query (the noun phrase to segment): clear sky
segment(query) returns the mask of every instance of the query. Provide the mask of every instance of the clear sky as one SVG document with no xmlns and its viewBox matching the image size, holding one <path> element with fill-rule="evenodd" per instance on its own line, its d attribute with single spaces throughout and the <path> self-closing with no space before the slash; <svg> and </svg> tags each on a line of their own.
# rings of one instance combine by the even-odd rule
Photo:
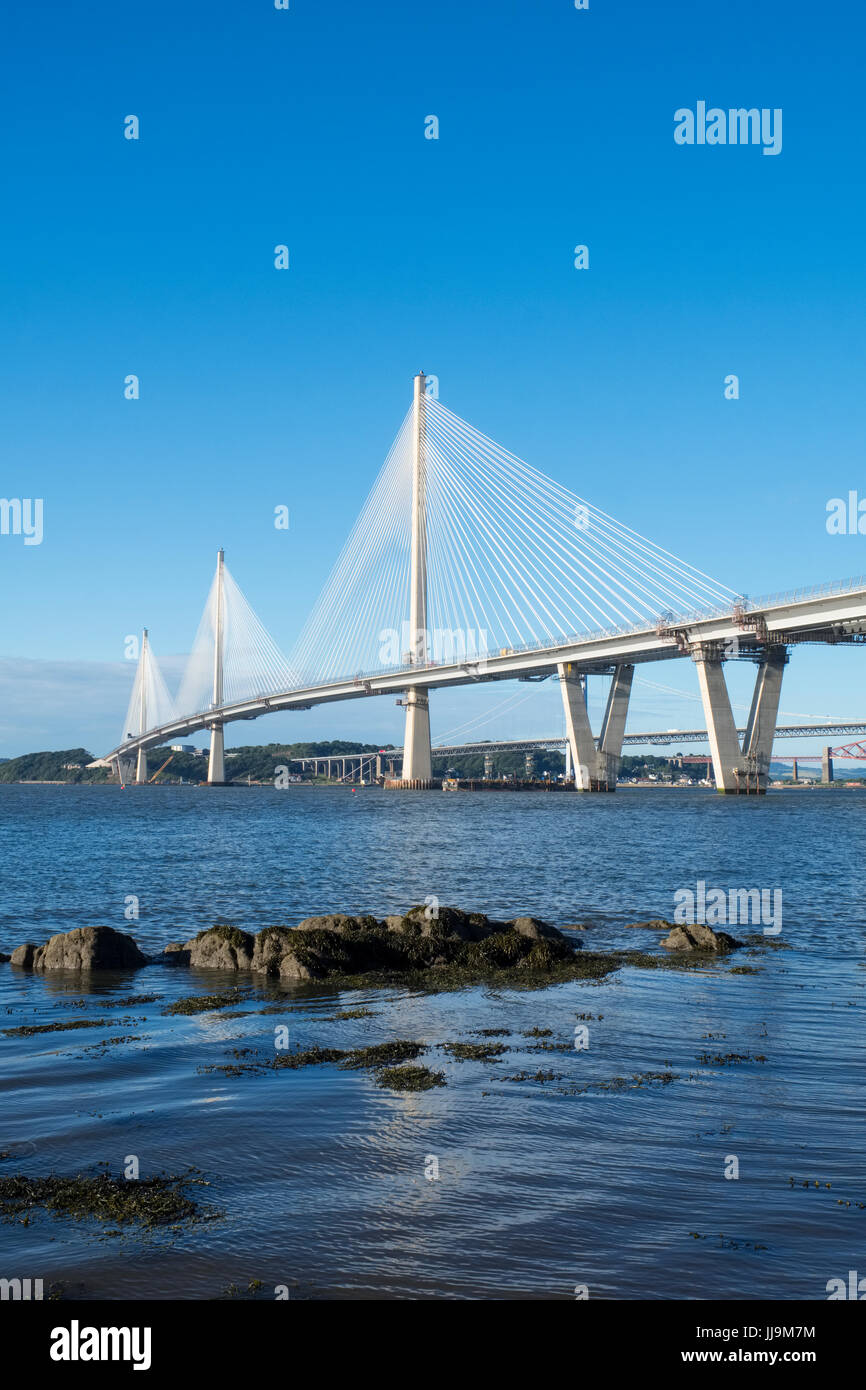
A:
<svg viewBox="0 0 866 1390">
<path fill-rule="evenodd" d="M 1 535 L 0 754 L 83 743 L 101 753 L 117 741 L 134 671 L 123 659 L 124 637 L 146 625 L 169 673 L 191 644 L 220 544 L 238 581 L 278 643 L 289 649 L 353 522 L 408 405 L 415 371 L 437 374 L 442 402 L 532 464 L 736 590 L 756 595 L 866 572 L 866 537 L 827 534 L 827 500 L 866 489 L 864 461 L 864 12 L 850 3 L 589 0 L 442 0 L 424 7 L 397 0 L 295 0 L 282 12 L 269 0 L 69 4 L 52 1 L 6 11 L 2 86 L 2 496 L 44 498 L 43 544 Z M 473 728 L 470 737 L 542 734 L 561 727 L 557 688 L 552 683 L 434 696 L 434 739 L 514 695 L 524 702 Z M 865 716 L 862 651 L 796 650 L 781 701 L 786 713 Z M 343 737 L 402 740 L 400 710 L 383 698 L 228 729 L 232 741 Z M 674 111 L 696 105 L 782 109 L 782 148 L 675 144 Z M 684 661 L 645 672 L 683 697 L 637 685 L 630 726 L 700 724 L 693 669 Z M 735 670 L 730 683 L 740 701 L 752 671 Z M 273 528 L 276 505 L 290 507 L 290 530 Z M 274 246 L 289 246 L 290 269 L 274 269 Z M 124 399 L 124 378 L 140 377 L 140 400 Z M 124 139 L 124 117 L 138 115 L 140 139 Z M 589 269 L 574 269 L 575 245 L 589 246 Z M 739 400 L 724 399 L 727 375 L 739 376 Z M 439 117 L 439 140 L 425 139 L 426 116 Z"/>
</svg>

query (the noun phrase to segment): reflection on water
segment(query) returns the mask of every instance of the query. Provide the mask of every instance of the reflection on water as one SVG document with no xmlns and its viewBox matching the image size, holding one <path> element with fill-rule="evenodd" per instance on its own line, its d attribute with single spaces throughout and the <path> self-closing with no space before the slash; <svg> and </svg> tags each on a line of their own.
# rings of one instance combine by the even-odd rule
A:
<svg viewBox="0 0 866 1390">
<path fill-rule="evenodd" d="M 399 911 L 429 895 L 495 915 L 534 914 L 559 924 L 582 923 L 585 946 L 658 948 L 656 935 L 629 930 L 629 922 L 672 916 L 675 890 L 697 884 L 783 889 L 782 943 L 691 974 L 626 968 L 602 981 L 564 985 L 540 992 L 472 989 L 452 994 L 283 990 L 271 982 L 159 967 L 93 981 L 51 974 L 37 978 L 0 966 L 0 1027 L 104 1018 L 101 1027 L 1 1039 L 0 1172 L 73 1172 L 138 1156 L 142 1174 L 198 1166 L 213 1183 L 206 1194 L 226 1215 L 205 1227 L 144 1240 L 36 1218 L 28 1227 L 0 1225 L 0 1275 L 41 1277 L 87 1296 L 207 1298 L 255 1279 L 291 1287 L 293 1297 L 573 1297 L 576 1284 L 607 1298 L 825 1298 L 826 1281 L 862 1264 L 866 1193 L 862 1155 L 864 930 L 859 881 L 866 799 L 837 792 L 775 794 L 760 803 L 689 792 L 619 792 L 615 797 L 401 794 L 297 787 L 222 795 L 197 789 L 0 787 L 3 844 L 0 948 L 101 921 L 129 931 L 150 951 L 223 919 L 252 929 L 325 911 Z M 402 1036 L 430 1045 L 421 1061 L 447 1074 L 446 1088 L 404 1096 L 377 1087 L 374 1074 L 328 1066 L 233 1076 L 199 1070 L 247 1047 L 273 1057 L 274 1027 L 287 1023 L 293 1046 L 357 1047 Z M 499 1062 L 456 1062 L 436 1045 L 491 1028 L 508 1030 Z M 179 995 L 238 984 L 242 998 L 225 1012 L 171 1018 L 162 1009 Z M 572 1047 L 577 1015 L 589 1015 L 589 1049 Z M 371 1016 L 335 1021 L 334 1010 L 364 1005 Z M 140 921 L 123 921 L 126 895 L 140 898 Z M 150 992 L 157 1002 L 116 1008 L 110 1002 Z M 429 1155 L 438 1159 L 439 1179 L 424 1176 Z M 735 1155 L 740 1177 L 724 1178 Z"/>
</svg>

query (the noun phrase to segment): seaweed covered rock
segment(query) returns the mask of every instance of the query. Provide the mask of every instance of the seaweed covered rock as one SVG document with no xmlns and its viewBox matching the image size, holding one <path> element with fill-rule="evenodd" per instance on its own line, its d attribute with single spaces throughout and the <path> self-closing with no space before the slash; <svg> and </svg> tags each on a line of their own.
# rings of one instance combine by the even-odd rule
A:
<svg viewBox="0 0 866 1390">
<path fill-rule="evenodd" d="M 269 928 L 258 935 L 253 954 L 253 968 L 291 980 L 319 980 L 331 978 L 451 970 L 478 975 L 513 969 L 547 971 L 573 956 L 576 946 L 556 929 L 536 919 L 525 917 L 509 922 L 492 921 L 481 914 L 441 906 L 435 914 L 423 907 L 414 907 L 402 917 L 392 916 L 381 922 L 371 917 L 310 918 L 295 928 Z"/>
<path fill-rule="evenodd" d="M 498 930 L 502 930 L 506 924 L 496 923 L 479 913 L 467 913 L 459 909 L 439 905 L 435 910 L 425 906 L 415 906 L 406 913 L 399 929 L 405 933 L 419 932 L 422 937 L 435 938 L 443 935 L 465 942 L 476 942 Z"/>
<path fill-rule="evenodd" d="M 0 951 L 0 963 L 8 963 L 11 959 L 10 955 Z"/>
<path fill-rule="evenodd" d="M 563 934 L 559 930 L 540 920 L 533 917 L 517 917 L 508 925 L 520 935 L 535 940 L 552 940 L 563 939 Z"/>
<path fill-rule="evenodd" d="M 684 926 L 676 926 L 660 944 L 670 950 L 683 951 L 724 952 L 739 947 L 744 944 L 725 932 L 714 932 L 709 926 L 697 923 Z"/>
<path fill-rule="evenodd" d="M 250 969 L 254 971 L 269 974 L 279 974 L 280 962 L 284 955 L 292 948 L 292 930 L 283 926 L 274 926 L 263 929 L 255 936 Z"/>
<path fill-rule="evenodd" d="M 146 964 L 147 960 L 132 937 L 107 926 L 96 926 L 73 929 L 67 933 L 57 934 L 41 947 L 35 947 L 28 943 L 13 952 L 13 963 L 36 970 L 74 970 L 83 971 L 137 968 Z"/>
<path fill-rule="evenodd" d="M 638 929 L 669 932 L 675 929 L 675 924 L 664 919 L 652 919 L 647 921 L 637 922 L 627 924 L 627 929 Z"/>
<path fill-rule="evenodd" d="M 304 920 L 295 928 L 289 930 L 302 931 L 319 931 L 324 930 L 340 934 L 357 929 L 364 926 L 378 926 L 377 918 L 369 917 L 359 917 L 342 914 L 330 914 L 332 915 L 315 916 Z"/>
<path fill-rule="evenodd" d="M 210 969 L 251 970 L 255 939 L 249 934 L 229 925 L 217 925 L 198 933 L 196 937 L 185 944 L 185 949 L 189 951 L 189 964 L 194 967 Z"/>
<path fill-rule="evenodd" d="M 164 948 L 161 959 L 166 964 L 176 966 L 190 964 L 190 950 L 180 942 L 171 942 Z"/>
<path fill-rule="evenodd" d="M 279 959 L 278 972 L 281 978 L 294 981 L 304 981 L 314 979 L 313 974 L 309 966 L 293 951 L 289 951 Z"/>
</svg>

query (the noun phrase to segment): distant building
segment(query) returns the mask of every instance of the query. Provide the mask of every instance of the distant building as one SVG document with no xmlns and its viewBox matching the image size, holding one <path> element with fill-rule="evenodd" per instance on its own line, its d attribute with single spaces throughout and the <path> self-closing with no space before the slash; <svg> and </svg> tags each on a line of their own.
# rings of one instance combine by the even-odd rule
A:
<svg viewBox="0 0 866 1390">
<path fill-rule="evenodd" d="M 170 746 L 170 751 L 176 753 L 196 754 L 199 751 L 194 744 L 177 744 Z"/>
</svg>

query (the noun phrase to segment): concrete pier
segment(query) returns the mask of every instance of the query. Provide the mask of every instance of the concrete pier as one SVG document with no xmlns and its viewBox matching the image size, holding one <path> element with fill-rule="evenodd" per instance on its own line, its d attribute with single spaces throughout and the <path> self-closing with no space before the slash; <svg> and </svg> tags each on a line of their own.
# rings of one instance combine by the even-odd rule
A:
<svg viewBox="0 0 866 1390">
<path fill-rule="evenodd" d="M 634 672 L 634 667 L 630 665 L 621 665 L 616 668 L 611 684 L 599 739 L 599 761 L 598 776 L 608 791 L 614 791 L 622 760 L 622 749 Z"/>
<path fill-rule="evenodd" d="M 432 760 L 428 695 L 424 689 L 410 688 L 405 695 L 406 719 L 402 777 L 405 782 L 417 783 L 427 781 L 432 783 Z"/>
<path fill-rule="evenodd" d="M 621 763 L 623 741 L 634 669 L 631 665 L 618 665 L 613 675 L 598 743 L 593 735 L 587 708 L 585 678 L 571 665 L 559 664 L 557 668 L 561 684 L 567 738 L 566 777 L 574 770 L 575 790 L 590 792 L 614 792 Z"/>
<path fill-rule="evenodd" d="M 771 757 L 779 707 L 783 672 L 788 658 L 785 646 L 770 646 L 759 663 L 749 717 L 743 743 L 748 778 L 753 780 L 752 790 L 762 794 L 766 792 L 769 779 Z"/>
<path fill-rule="evenodd" d="M 759 661 L 749 718 L 741 747 L 724 675 L 724 658 L 716 645 L 697 644 L 690 652 L 696 667 L 703 705 L 717 791 L 723 794 L 762 794 L 766 793 L 784 669 L 787 658 L 786 647 L 779 645 L 768 646 Z"/>
<path fill-rule="evenodd" d="M 207 780 L 209 785 L 225 785 L 224 738 L 224 731 L 222 723 L 215 723 L 209 726 L 210 736 L 210 746 L 208 764 L 208 775 Z"/>
<path fill-rule="evenodd" d="M 823 749 L 822 756 L 822 771 L 821 780 L 822 784 L 828 785 L 834 781 L 834 770 L 832 754 L 832 748 L 827 746 Z"/>
</svg>

